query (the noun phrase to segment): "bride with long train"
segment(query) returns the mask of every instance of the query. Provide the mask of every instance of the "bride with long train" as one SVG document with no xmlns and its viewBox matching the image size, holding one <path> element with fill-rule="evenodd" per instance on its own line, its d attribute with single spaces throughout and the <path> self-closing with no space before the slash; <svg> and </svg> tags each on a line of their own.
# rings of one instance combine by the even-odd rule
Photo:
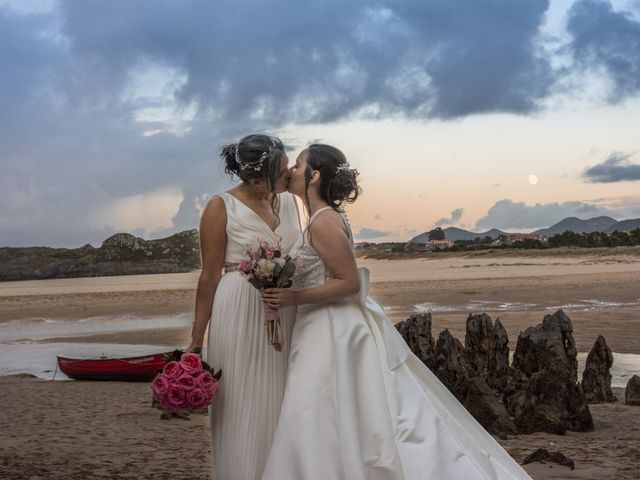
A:
<svg viewBox="0 0 640 480">
<path fill-rule="evenodd" d="M 263 292 L 263 301 L 273 307 L 298 306 L 291 342 L 284 398 L 263 480 L 365 480 L 427 479 L 450 480 L 493 479 L 531 479 L 528 475 L 470 414 L 424 364 L 410 350 L 378 304 L 368 297 L 368 271 L 357 268 L 353 253 L 353 237 L 346 218 L 339 208 L 343 201 L 354 201 L 358 194 L 357 171 L 350 169 L 342 152 L 328 145 L 312 145 L 301 153 L 291 171 L 289 190 L 304 200 L 310 214 L 307 227 L 291 251 L 297 265 L 293 289 L 268 289 Z"/>
</svg>

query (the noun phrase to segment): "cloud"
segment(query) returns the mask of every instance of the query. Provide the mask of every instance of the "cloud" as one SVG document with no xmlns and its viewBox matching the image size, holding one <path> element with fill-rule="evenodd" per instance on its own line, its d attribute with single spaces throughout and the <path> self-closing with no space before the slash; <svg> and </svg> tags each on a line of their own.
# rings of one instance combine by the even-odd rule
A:
<svg viewBox="0 0 640 480">
<path fill-rule="evenodd" d="M 640 22 L 631 13 L 620 10 L 614 10 L 610 2 L 601 0 L 578 0 L 571 7 L 568 14 L 567 29 L 572 38 L 569 46 L 569 50 L 577 64 L 587 70 L 604 70 L 608 75 L 612 83 L 612 88 L 609 94 L 609 101 L 614 104 L 640 92 Z"/>
<path fill-rule="evenodd" d="M 463 208 L 459 208 L 452 211 L 451 210 L 451 214 L 450 218 L 442 218 L 436 221 L 436 226 L 452 225 L 453 224 L 457 223 L 459 221 L 463 214 L 464 210 Z"/>
<path fill-rule="evenodd" d="M 547 0 L 481 2 L 461 0 L 354 2 L 327 1 L 308 4 L 292 1 L 223 0 L 216 2 L 153 0 L 96 2 L 7 0 L 0 2 L 0 146 L 0 236 L 3 245 L 33 245 L 72 246 L 100 242 L 115 230 L 91 222 L 90 215 L 123 199 L 168 189 L 181 190 L 183 200 L 171 226 L 157 231 L 168 233 L 197 226 L 200 197 L 221 190 L 230 185 L 217 156 L 219 146 L 253 130 L 277 134 L 279 128 L 307 122 L 326 122 L 357 117 L 457 118 L 489 112 L 531 113 L 552 88 L 555 75 L 540 48 L 539 29 L 549 4 Z"/>
<path fill-rule="evenodd" d="M 361 113 L 378 116 L 395 112 L 414 117 L 436 117 L 451 118 L 494 111 L 524 113 L 537 109 L 537 101 L 549 93 L 555 76 L 539 45 L 539 29 L 548 8 L 548 0 L 499 1 L 482 4 L 473 0 L 383 1 L 372 5 L 362 1 L 344 2 L 333 1 L 305 4 L 291 0 L 280 0 L 274 4 L 255 0 L 207 2 L 134 1 L 113 1 L 107 2 L 61 2 L 65 30 L 75 61 L 72 67 L 80 76 L 82 87 L 108 97 L 117 92 L 104 86 L 124 86 L 130 70 L 146 58 L 184 72 L 185 82 L 174 90 L 175 97 L 185 105 L 196 104 L 200 115 L 229 119 L 248 119 L 276 122 L 325 122 Z"/>
<path fill-rule="evenodd" d="M 615 212 L 597 205 L 579 201 L 571 201 L 560 203 L 554 203 L 527 205 L 523 202 L 515 202 L 509 199 L 503 199 L 498 201 L 488 210 L 487 214 L 479 219 L 476 223 L 474 230 L 479 231 L 494 228 L 502 229 L 517 228 L 538 228 L 547 227 L 567 217 L 575 216 L 583 219 L 602 215 L 606 215 L 616 218 L 620 216 Z"/>
<path fill-rule="evenodd" d="M 392 232 L 379 230 L 368 228 L 362 228 L 354 234 L 355 239 L 360 240 L 369 240 L 388 236 L 392 234 Z"/>
<path fill-rule="evenodd" d="M 640 164 L 633 164 L 629 162 L 629 158 L 633 157 L 634 153 L 627 153 L 615 152 L 610 154 L 604 162 L 588 168 L 584 171 L 583 176 L 586 180 L 596 183 L 608 183 L 624 181 L 631 181 L 640 180 Z"/>
</svg>

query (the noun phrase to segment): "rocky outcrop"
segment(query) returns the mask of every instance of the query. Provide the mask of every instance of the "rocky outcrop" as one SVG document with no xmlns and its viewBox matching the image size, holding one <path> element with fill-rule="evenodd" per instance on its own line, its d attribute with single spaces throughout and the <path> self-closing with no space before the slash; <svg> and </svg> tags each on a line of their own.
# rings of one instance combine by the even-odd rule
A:
<svg viewBox="0 0 640 480">
<path fill-rule="evenodd" d="M 539 431 L 561 434 L 568 430 L 577 431 L 593 431 L 593 421 L 581 387 L 577 382 L 577 354 L 573 337 L 571 320 L 560 310 L 551 315 L 545 316 L 541 324 L 527 329 L 519 336 L 512 363 L 509 367 L 509 350 L 507 333 L 499 320 L 494 323 L 487 314 L 468 315 L 466 327 L 465 347 L 447 330 L 441 332 L 434 347 L 431 331 L 431 317 L 429 313 L 413 315 L 396 326 L 415 354 L 420 357 L 440 380 L 488 431 L 501 435 L 519 432 L 528 433 Z"/>
<path fill-rule="evenodd" d="M 640 405 L 640 377 L 637 375 L 633 375 L 626 385 L 625 392 L 625 405 Z"/>
<path fill-rule="evenodd" d="M 496 319 L 495 327 L 490 316 L 484 313 L 479 315 L 469 314 L 466 324 L 465 349 L 469 360 L 478 374 L 482 376 L 490 387 L 499 392 L 505 391 L 507 382 L 507 373 L 509 369 L 509 357 L 508 336 L 499 319 Z"/>
<path fill-rule="evenodd" d="M 582 387 L 585 398 L 588 403 L 595 403 L 612 402 L 616 400 L 611 388 L 611 378 L 610 370 L 613 363 L 613 355 L 602 334 L 597 339 L 587 358 L 585 367 L 582 378 Z"/>
<path fill-rule="evenodd" d="M 433 371 L 438 377 L 483 427 L 492 433 L 503 436 L 517 433 L 517 429 L 510 417 L 500 398 L 490 387 L 484 378 L 474 367 L 464 347 L 448 330 L 444 330 L 440 335 L 436 344 L 436 353 Z"/>
<path fill-rule="evenodd" d="M 407 320 L 397 323 L 396 327 L 414 354 L 433 371 L 435 356 L 435 344 L 432 335 L 432 320 L 431 313 L 416 313 L 411 315 Z"/>
<path fill-rule="evenodd" d="M 523 465 L 525 465 L 534 462 L 538 462 L 542 463 L 551 462 L 568 467 L 573 471 L 575 467 L 575 464 L 573 460 L 567 457 L 560 452 L 550 452 L 543 448 L 539 448 L 531 454 L 526 457 L 523 461 Z"/>
<path fill-rule="evenodd" d="M 530 327 L 519 335 L 512 366 L 523 374 L 525 378 L 520 378 L 521 388 L 505 399 L 510 413 L 515 417 L 516 424 L 522 433 L 541 431 L 553 433 L 562 433 L 566 430 L 579 431 L 593 431 L 593 421 L 583 394 L 577 382 L 577 355 L 571 322 L 561 309 L 551 315 L 546 315 L 542 323 L 534 327 Z"/>
<path fill-rule="evenodd" d="M 200 268 L 199 232 L 195 229 L 181 232 L 164 239 L 147 240 L 124 233 L 119 233 L 107 238 L 98 249 L 88 244 L 82 247 L 75 249 L 40 247 L 16 248 L 0 248 L 0 281 L 77 277 L 159 273 L 186 272 Z"/>
</svg>

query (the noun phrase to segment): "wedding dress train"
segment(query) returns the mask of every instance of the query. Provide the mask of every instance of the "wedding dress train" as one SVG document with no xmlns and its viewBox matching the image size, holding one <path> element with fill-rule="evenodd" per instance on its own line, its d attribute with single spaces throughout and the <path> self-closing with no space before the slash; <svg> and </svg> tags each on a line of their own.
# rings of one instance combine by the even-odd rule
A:
<svg viewBox="0 0 640 480">
<path fill-rule="evenodd" d="M 292 335 L 284 400 L 263 480 L 472 480 L 476 479 L 515 480 L 530 480 L 529 476 L 468 412 L 437 378 L 410 350 L 378 304 L 368 297 L 368 271 L 360 268 L 361 288 L 359 296 L 321 305 L 305 305 L 298 308 Z M 308 288 L 323 284 L 332 276 L 307 240 L 306 229 L 292 250 L 297 266 L 294 288 Z M 309 219 L 312 223 L 322 209 Z"/>
</svg>

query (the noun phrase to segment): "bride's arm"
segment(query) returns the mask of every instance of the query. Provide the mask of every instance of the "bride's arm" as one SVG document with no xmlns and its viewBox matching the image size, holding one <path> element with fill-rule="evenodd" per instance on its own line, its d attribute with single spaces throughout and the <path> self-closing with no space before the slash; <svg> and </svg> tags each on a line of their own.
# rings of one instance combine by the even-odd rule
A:
<svg viewBox="0 0 640 480">
<path fill-rule="evenodd" d="M 211 314 L 213 301 L 218 284 L 221 278 L 224 264 L 226 241 L 226 209 L 223 200 L 219 197 L 215 197 L 209 201 L 203 212 L 200 223 L 200 245 L 202 260 L 202 269 L 198 283 L 195 304 L 195 318 L 192 329 L 192 338 L 191 343 L 186 350 L 191 352 L 196 348 L 201 348 L 204 341 L 204 336 Z"/>
<path fill-rule="evenodd" d="M 289 289 L 267 289 L 263 294 L 264 302 L 275 307 L 280 306 L 327 303 L 356 294 L 360 289 L 360 281 L 357 266 L 349 238 L 339 213 L 328 211 L 319 215 L 312 224 L 310 228 L 312 245 L 325 265 L 332 272 L 332 278 L 323 285 L 297 291 Z"/>
</svg>

